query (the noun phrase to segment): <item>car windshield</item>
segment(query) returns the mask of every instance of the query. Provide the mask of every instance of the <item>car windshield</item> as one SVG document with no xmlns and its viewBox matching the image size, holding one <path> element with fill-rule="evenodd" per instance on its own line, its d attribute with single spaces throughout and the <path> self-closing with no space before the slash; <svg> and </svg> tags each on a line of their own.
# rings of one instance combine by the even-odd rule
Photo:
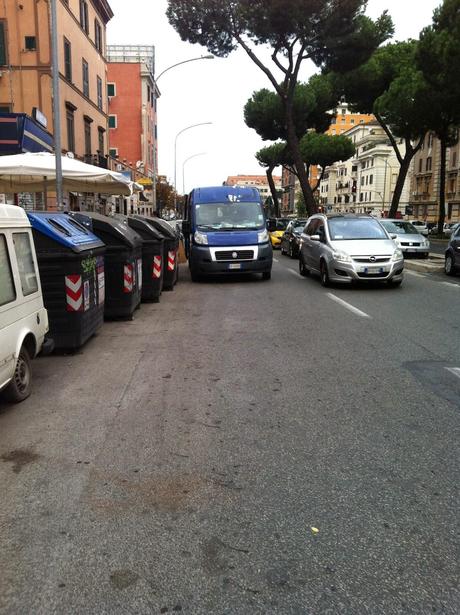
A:
<svg viewBox="0 0 460 615">
<path fill-rule="evenodd" d="M 384 230 L 377 220 L 362 218 L 337 218 L 328 220 L 328 226 L 330 235 L 332 241 L 352 240 L 375 239 L 388 239 Z"/>
<path fill-rule="evenodd" d="M 403 221 L 381 221 L 381 223 L 389 233 L 400 234 L 418 234 L 418 230 L 414 225 L 409 222 Z"/>
<path fill-rule="evenodd" d="M 289 220 L 279 219 L 277 219 L 276 222 L 276 230 L 278 231 L 282 230 L 286 230 Z"/>
<path fill-rule="evenodd" d="M 200 204 L 196 205 L 196 223 L 198 228 L 210 230 L 258 229 L 264 226 L 264 218 L 261 205 L 256 202 L 240 202 L 236 203 L 220 203 Z"/>
</svg>

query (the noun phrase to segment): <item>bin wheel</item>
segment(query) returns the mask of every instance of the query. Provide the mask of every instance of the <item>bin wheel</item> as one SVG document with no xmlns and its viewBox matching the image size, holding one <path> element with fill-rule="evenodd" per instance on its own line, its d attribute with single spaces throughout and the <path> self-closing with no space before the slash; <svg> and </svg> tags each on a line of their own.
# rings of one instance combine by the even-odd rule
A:
<svg viewBox="0 0 460 615">
<path fill-rule="evenodd" d="M 31 394 L 31 382 L 32 378 L 31 361 L 27 349 L 23 346 L 20 351 L 18 359 L 16 363 L 14 374 L 12 379 L 4 391 L 4 396 L 7 401 L 17 403 L 26 399 Z"/>
</svg>

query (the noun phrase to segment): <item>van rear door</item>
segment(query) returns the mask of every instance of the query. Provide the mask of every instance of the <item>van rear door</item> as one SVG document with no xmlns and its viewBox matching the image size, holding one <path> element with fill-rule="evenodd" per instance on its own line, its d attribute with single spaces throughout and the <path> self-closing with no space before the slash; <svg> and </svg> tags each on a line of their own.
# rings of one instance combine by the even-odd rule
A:
<svg viewBox="0 0 460 615">
<path fill-rule="evenodd" d="M 15 329 L 14 325 L 17 319 L 15 307 L 17 302 L 17 292 L 14 279 L 12 265 L 12 259 L 13 249 L 11 235 L 10 231 L 6 231 L 0 230 L 0 389 L 10 380 L 14 371 L 15 363 L 16 340 Z"/>
</svg>

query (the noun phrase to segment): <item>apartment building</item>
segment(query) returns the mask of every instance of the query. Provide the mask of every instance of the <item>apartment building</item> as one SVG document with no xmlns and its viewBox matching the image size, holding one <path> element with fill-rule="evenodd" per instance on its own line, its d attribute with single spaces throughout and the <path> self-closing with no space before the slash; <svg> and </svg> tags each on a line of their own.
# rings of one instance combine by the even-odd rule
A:
<svg viewBox="0 0 460 615">
<path fill-rule="evenodd" d="M 267 177 L 266 175 L 238 175 L 234 176 L 228 176 L 223 185 L 229 186 L 248 187 L 254 187 L 258 189 L 261 195 L 263 202 L 269 197 L 271 196 L 271 192 Z M 273 175 L 273 179 L 277 192 L 281 192 L 281 186 L 282 180 L 281 176 L 277 176 Z"/>
<path fill-rule="evenodd" d="M 151 216 L 156 209 L 155 179 L 158 167 L 157 126 L 157 100 L 160 94 L 155 81 L 155 47 L 135 45 L 109 45 L 107 49 L 108 69 L 108 80 L 110 156 L 112 160 L 116 161 L 115 168 L 130 175 L 132 179 L 144 185 L 144 193 L 131 200 L 130 207 L 133 211 Z"/>
<path fill-rule="evenodd" d="M 83 160 L 101 166 L 107 166 L 107 112 L 105 48 L 106 44 L 106 24 L 114 16 L 107 0 L 57 0 L 58 47 L 60 78 L 60 102 L 62 150 Z M 43 126 L 53 133 L 50 13 L 49 2 L 31 1 L 21 3 L 10 1 L 0 3 L 0 112 L 25 113 L 39 120 Z M 65 194 L 66 206 L 79 207 L 79 195 Z M 91 197 L 91 208 L 97 204 L 95 198 Z M 52 196 L 47 206 L 54 207 Z"/>
<path fill-rule="evenodd" d="M 412 179 L 410 193 L 410 204 L 412 208 L 414 218 L 425 220 L 429 222 L 437 222 L 439 214 L 440 168 L 441 158 L 441 152 L 440 143 L 433 133 L 427 133 L 421 148 L 414 158 Z M 460 196 L 459 173 L 460 143 L 447 149 L 446 160 L 446 222 L 455 222 L 460 220 Z"/>
<path fill-rule="evenodd" d="M 328 211 L 340 212 L 371 213 L 375 215 L 381 215 L 389 210 L 397 180 L 400 166 L 392 146 L 386 134 L 377 121 L 374 120 L 362 125 L 354 126 L 344 134 L 354 142 L 356 147 L 356 152 L 354 157 L 346 161 L 337 162 L 326 169 L 319 191 L 320 197 L 320 204 Z M 399 210 L 403 215 L 409 203 L 410 178 L 407 178 L 399 204 Z M 400 140 L 398 144 L 404 156 L 404 143 Z"/>
</svg>

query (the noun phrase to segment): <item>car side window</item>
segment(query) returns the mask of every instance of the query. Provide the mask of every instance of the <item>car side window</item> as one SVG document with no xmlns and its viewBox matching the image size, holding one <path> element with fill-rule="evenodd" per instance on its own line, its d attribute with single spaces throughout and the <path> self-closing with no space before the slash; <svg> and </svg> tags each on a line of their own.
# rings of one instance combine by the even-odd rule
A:
<svg viewBox="0 0 460 615">
<path fill-rule="evenodd" d="M 314 219 L 306 226 L 305 230 L 305 234 L 311 236 L 315 234 L 319 223 L 320 222 L 318 219 Z"/>
<path fill-rule="evenodd" d="M 321 241 L 325 240 L 326 237 L 324 223 L 322 222 L 321 221 L 317 228 L 316 233 L 316 234 L 320 236 Z"/>
<path fill-rule="evenodd" d="M 460 226 L 459 226 L 456 231 L 455 236 L 454 234 L 455 238 L 460 238 Z"/>
<path fill-rule="evenodd" d="M 4 234 L 0 234 L 0 307 L 8 303 L 13 302 L 16 298 L 16 294 L 10 260 L 8 252 L 8 247 L 6 241 L 6 237 Z"/>
<path fill-rule="evenodd" d="M 28 233 L 14 233 L 13 238 L 20 278 L 23 295 L 26 296 L 30 295 L 38 291 L 38 283 L 37 276 L 33 259 L 30 237 Z"/>
</svg>

